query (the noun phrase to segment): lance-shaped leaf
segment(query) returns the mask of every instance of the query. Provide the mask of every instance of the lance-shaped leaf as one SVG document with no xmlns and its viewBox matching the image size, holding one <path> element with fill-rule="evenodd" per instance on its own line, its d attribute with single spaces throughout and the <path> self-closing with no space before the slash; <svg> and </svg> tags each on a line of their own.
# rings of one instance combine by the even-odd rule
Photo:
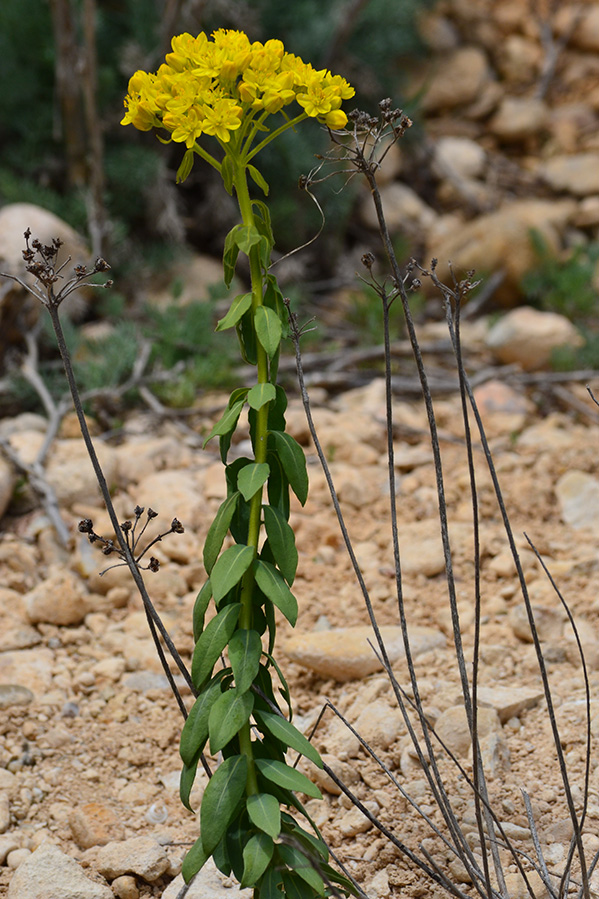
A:
<svg viewBox="0 0 599 899">
<path fill-rule="evenodd" d="M 217 604 L 242 578 L 245 572 L 250 566 L 253 560 L 255 551 L 253 547 L 240 544 L 236 544 L 223 552 L 212 568 L 210 577 L 214 599 Z"/>
<path fill-rule="evenodd" d="M 225 537 L 227 533 L 238 504 L 240 494 L 236 491 L 222 503 L 208 531 L 204 545 L 203 554 L 204 566 L 209 575 L 218 557 Z"/>
<path fill-rule="evenodd" d="M 262 190 L 266 197 L 269 193 L 269 186 L 262 175 L 257 168 L 252 165 L 248 165 L 248 170 L 250 175 L 252 179 Z"/>
<path fill-rule="evenodd" d="M 219 843 L 233 817 L 238 803 L 243 795 L 246 783 L 247 773 L 247 759 L 245 755 L 236 755 L 228 758 L 218 767 L 208 782 L 204 792 L 200 813 L 200 822 L 202 845 L 206 853 L 211 854 Z"/>
<path fill-rule="evenodd" d="M 252 246 L 260 242 L 260 234 L 258 230 L 251 225 L 239 225 L 235 232 L 235 241 L 238 247 L 248 256 Z"/>
<path fill-rule="evenodd" d="M 260 883 L 260 895 L 261 899 L 283 899 L 283 893 L 279 886 L 282 886 L 283 876 L 281 868 L 275 865 L 268 868 L 265 873 Z"/>
<path fill-rule="evenodd" d="M 283 515 L 275 506 L 263 506 L 265 527 L 270 547 L 277 565 L 290 586 L 293 582 L 298 564 L 298 553 L 296 548 L 294 532 Z"/>
<path fill-rule="evenodd" d="M 277 569 L 272 564 L 256 559 L 254 566 L 255 580 L 261 590 L 282 613 L 293 627 L 297 621 L 298 609 L 297 601 L 284 579 Z"/>
<path fill-rule="evenodd" d="M 193 629 L 194 641 L 197 642 L 204 628 L 205 614 L 212 595 L 212 586 L 209 578 L 199 592 L 196 598 L 193 611 Z"/>
<path fill-rule="evenodd" d="M 249 796 L 247 800 L 247 812 L 252 823 L 260 830 L 268 834 L 272 839 L 276 839 L 279 835 L 281 830 L 281 818 L 279 802 L 273 795 L 266 793 L 260 793 Z"/>
<path fill-rule="evenodd" d="M 318 787 L 301 772 L 279 761 L 268 759 L 256 759 L 256 766 L 261 774 L 268 780 L 285 789 L 303 793 L 308 796 L 322 800 L 322 794 Z"/>
<path fill-rule="evenodd" d="M 284 471 L 293 490 L 302 505 L 306 502 L 308 491 L 308 479 L 305 454 L 293 437 L 285 432 L 273 430 L 269 432 L 275 444 L 275 450 L 279 457 Z"/>
<path fill-rule="evenodd" d="M 200 871 L 210 856 L 204 849 L 201 837 L 196 840 L 184 859 L 181 872 L 185 883 L 188 883 L 194 875 Z"/>
<path fill-rule="evenodd" d="M 223 256 L 224 280 L 228 289 L 234 277 L 236 264 L 239 252 L 239 246 L 236 239 L 238 230 L 243 227 L 238 224 L 233 227 L 228 233 L 225 238 Z"/>
<path fill-rule="evenodd" d="M 240 470 L 237 483 L 239 490 L 246 501 L 250 500 L 264 484 L 268 478 L 270 473 L 270 469 L 267 463 L 251 463 Z"/>
<path fill-rule="evenodd" d="M 282 326 L 280 318 L 275 311 L 265 306 L 260 306 L 255 310 L 254 317 L 254 324 L 259 342 L 267 353 L 269 357 L 273 357 L 279 346 L 282 336 Z"/>
<path fill-rule="evenodd" d="M 193 810 L 190 804 L 190 795 L 195 779 L 200 756 L 199 751 L 190 765 L 184 764 L 180 776 L 180 786 L 179 791 L 182 804 L 191 811 Z"/>
<path fill-rule="evenodd" d="M 219 672 L 197 699 L 191 709 L 182 729 L 180 741 L 180 754 L 184 764 L 190 767 L 200 751 L 204 748 L 209 732 L 208 725 L 210 710 L 221 695 L 221 682 L 223 672 Z"/>
<path fill-rule="evenodd" d="M 245 398 L 237 401 L 227 408 L 219 420 L 214 426 L 203 444 L 204 448 L 215 435 L 223 436 L 232 432 L 235 428 L 245 401 Z"/>
<path fill-rule="evenodd" d="M 297 876 L 301 877 L 307 884 L 315 890 L 317 896 L 324 896 L 324 883 L 321 877 L 316 870 L 310 859 L 295 847 L 282 844 L 277 848 L 281 857 L 294 874 L 288 875 L 284 875 L 284 881 L 288 892 L 290 892 L 288 884 L 291 879 L 295 880 Z M 304 891 L 300 891 L 300 895 L 304 896 Z"/>
<path fill-rule="evenodd" d="M 276 399 L 276 389 L 275 385 L 269 382 L 254 385 L 250 390 L 247 396 L 248 403 L 251 408 L 257 410 L 267 403 Z"/>
<path fill-rule="evenodd" d="M 217 331 L 223 331 L 236 325 L 251 306 L 252 300 L 252 293 L 245 293 L 234 298 L 229 309 L 223 318 L 219 320 L 215 329 Z"/>
<path fill-rule="evenodd" d="M 265 833 L 257 833 L 252 836 L 246 845 L 243 850 L 244 869 L 240 887 L 253 887 L 264 872 L 268 866 L 273 855 L 274 848 L 274 844 L 271 838 Z"/>
<path fill-rule="evenodd" d="M 241 607 L 241 603 L 235 603 L 227 606 L 221 611 L 209 622 L 196 644 L 193 655 L 191 672 L 194 685 L 199 691 L 206 680 L 210 675 L 215 664 L 235 630 Z"/>
<path fill-rule="evenodd" d="M 255 710 L 254 716 L 259 725 L 263 726 L 269 733 L 278 739 L 286 746 L 304 755 L 320 768 L 324 765 L 317 750 L 297 728 L 284 718 L 269 712 Z"/>
<path fill-rule="evenodd" d="M 235 681 L 236 688 L 240 694 L 249 690 L 259 670 L 262 646 L 259 634 L 254 630 L 239 629 L 233 634 L 228 647 L 229 658 Z"/>
<path fill-rule="evenodd" d="M 213 756 L 226 746 L 248 720 L 253 708 L 254 698 L 252 693 L 246 692 L 241 695 L 237 689 L 230 689 L 217 698 L 210 711 L 208 723 L 210 738 L 210 751 Z"/>
</svg>

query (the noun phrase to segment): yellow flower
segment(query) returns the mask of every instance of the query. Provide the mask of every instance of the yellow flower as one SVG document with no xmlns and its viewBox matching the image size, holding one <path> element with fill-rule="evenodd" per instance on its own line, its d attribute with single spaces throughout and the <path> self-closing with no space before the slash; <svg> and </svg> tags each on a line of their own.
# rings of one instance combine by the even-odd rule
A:
<svg viewBox="0 0 599 899">
<path fill-rule="evenodd" d="M 213 135 L 226 144 L 230 139 L 230 132 L 240 128 L 241 122 L 242 108 L 236 104 L 234 100 L 228 99 L 219 99 L 212 105 L 203 105 L 202 110 L 204 117 L 203 131 L 208 134 Z"/>
</svg>

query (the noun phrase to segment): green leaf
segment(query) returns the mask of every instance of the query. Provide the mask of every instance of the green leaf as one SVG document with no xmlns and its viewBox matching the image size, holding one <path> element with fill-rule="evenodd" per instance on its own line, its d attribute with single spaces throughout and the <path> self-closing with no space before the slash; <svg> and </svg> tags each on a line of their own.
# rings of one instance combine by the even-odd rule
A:
<svg viewBox="0 0 599 899">
<path fill-rule="evenodd" d="M 259 893 L 260 899 L 283 899 L 283 892 L 279 888 L 279 884 L 282 884 L 283 878 L 282 871 L 278 870 L 276 866 L 271 866 L 264 875 L 259 886 Z"/>
<path fill-rule="evenodd" d="M 181 872 L 185 883 L 189 883 L 192 877 L 201 870 L 204 865 L 209 858 L 209 854 L 204 851 L 201 837 L 196 840 L 184 859 Z"/>
<path fill-rule="evenodd" d="M 211 571 L 210 576 L 214 600 L 218 604 L 223 597 L 241 580 L 245 572 L 250 566 L 254 558 L 255 551 L 253 547 L 237 544 L 225 550 L 219 557 Z"/>
<path fill-rule="evenodd" d="M 270 358 L 273 357 L 277 350 L 281 341 L 282 335 L 282 325 L 279 316 L 270 308 L 262 305 L 257 307 L 254 314 L 254 324 L 257 336 L 260 343 Z"/>
<path fill-rule="evenodd" d="M 230 639 L 235 629 L 241 608 L 241 603 L 234 603 L 227 606 L 221 611 L 209 622 L 196 644 L 193 655 L 192 664 L 192 678 L 195 688 L 200 690 L 212 671 L 213 667 Z"/>
<path fill-rule="evenodd" d="M 251 306 L 252 302 L 252 293 L 245 293 L 234 298 L 229 309 L 224 317 L 219 320 L 215 329 L 217 331 L 223 331 L 237 325 L 241 318 L 248 310 Z"/>
<path fill-rule="evenodd" d="M 251 248 L 260 241 L 260 233 L 256 228 L 250 225 L 239 225 L 236 231 L 235 241 L 240 250 L 249 255 Z"/>
<path fill-rule="evenodd" d="M 193 786 L 195 779 L 200 756 L 199 751 L 193 762 L 189 766 L 184 764 L 180 776 L 180 787 L 179 789 L 181 802 L 187 809 L 193 812 L 189 799 L 191 790 Z"/>
<path fill-rule="evenodd" d="M 274 845 L 272 839 L 265 833 L 257 833 L 252 836 L 244 848 L 243 852 L 244 866 L 243 876 L 241 882 L 241 887 L 253 887 L 269 865 L 274 849 Z"/>
<path fill-rule="evenodd" d="M 247 397 L 248 402 L 251 408 L 258 410 L 267 403 L 273 401 L 276 397 L 276 386 L 268 382 L 254 385 L 250 390 Z"/>
<path fill-rule="evenodd" d="M 262 646 L 259 634 L 254 630 L 238 629 L 230 639 L 228 650 L 229 658 L 235 681 L 236 687 L 239 693 L 244 693 L 250 688 L 259 670 Z"/>
<path fill-rule="evenodd" d="M 246 466 L 239 472 L 238 479 L 238 488 L 245 500 L 248 501 L 260 490 L 268 478 L 270 473 L 269 467 L 267 463 L 253 463 Z"/>
<path fill-rule="evenodd" d="M 297 728 L 284 718 L 269 712 L 256 710 L 254 716 L 257 720 L 259 724 L 263 725 L 269 733 L 278 739 L 285 745 L 304 755 L 320 768 L 323 768 L 323 763 L 317 750 Z"/>
<path fill-rule="evenodd" d="M 209 578 L 199 592 L 194 603 L 193 616 L 193 630 L 194 642 L 197 642 L 204 628 L 205 614 L 212 595 L 212 586 Z"/>
<path fill-rule="evenodd" d="M 279 510 L 274 506 L 263 505 L 264 521 L 269 543 L 273 556 L 278 567 L 290 586 L 294 580 L 298 563 L 298 554 L 295 542 L 295 536 L 293 530 Z"/>
<path fill-rule="evenodd" d="M 248 165 L 248 170 L 250 175 L 252 179 L 262 190 L 266 197 L 269 193 L 269 186 L 262 175 L 257 168 L 252 165 Z"/>
<path fill-rule="evenodd" d="M 193 149 L 188 149 L 185 153 L 176 174 L 176 183 L 179 184 L 185 181 L 191 172 L 194 164 L 194 153 Z"/>
<path fill-rule="evenodd" d="M 281 819 L 279 803 L 275 796 L 267 793 L 259 793 L 247 797 L 247 811 L 251 822 L 260 830 L 266 833 L 273 839 L 278 838 L 281 830 Z"/>
<path fill-rule="evenodd" d="M 318 896 L 324 896 L 324 882 L 309 859 L 300 850 L 295 847 L 282 844 L 278 846 L 278 853 L 294 874 L 290 875 L 284 875 L 284 881 L 287 888 L 287 877 L 295 875 L 300 877 L 311 887 L 315 890 Z"/>
<path fill-rule="evenodd" d="M 277 453 L 272 451 L 267 454 L 267 463 L 269 464 L 271 473 L 268 481 L 267 488 L 268 498 L 270 505 L 276 507 L 287 520 L 290 513 L 289 486 L 289 482 Z"/>
<path fill-rule="evenodd" d="M 204 792 L 200 813 L 200 823 L 202 844 L 205 852 L 211 854 L 219 843 L 227 828 L 232 818 L 238 803 L 244 793 L 247 775 L 247 759 L 245 755 L 236 755 L 228 758 L 218 767 L 208 782 Z"/>
<path fill-rule="evenodd" d="M 226 153 L 221 164 L 221 177 L 222 177 L 224 186 L 229 195 L 233 194 L 234 167 L 231 159 Z"/>
<path fill-rule="evenodd" d="M 242 226 L 236 224 L 228 233 L 225 238 L 223 257 L 224 277 L 225 285 L 229 288 L 235 274 L 236 263 L 239 252 L 239 247 L 236 241 L 237 233 Z"/>
<path fill-rule="evenodd" d="M 253 708 L 254 700 L 253 694 L 249 692 L 241 694 L 235 689 L 231 689 L 220 695 L 211 707 L 208 723 L 210 738 L 210 751 L 213 756 L 230 742 L 248 720 Z"/>
<path fill-rule="evenodd" d="M 215 436 L 228 434 L 234 430 L 245 401 L 244 398 L 227 407 L 224 413 L 212 429 L 209 435 L 203 443 L 203 448 Z"/>
<path fill-rule="evenodd" d="M 185 765 L 191 767 L 199 752 L 203 750 L 209 731 L 208 725 L 210 710 L 222 694 L 221 689 L 221 683 L 223 672 L 219 672 L 197 699 L 191 709 L 182 729 L 180 741 L 180 755 Z"/>
<path fill-rule="evenodd" d="M 206 571 L 210 574 L 220 552 L 224 540 L 236 510 L 240 494 L 236 491 L 222 503 L 207 533 L 203 550 L 203 560 Z"/>
<path fill-rule="evenodd" d="M 312 889 L 306 889 L 306 884 L 300 873 L 286 870 L 283 875 L 285 899 L 319 899 L 326 894 Z"/>
<path fill-rule="evenodd" d="M 276 760 L 264 759 L 256 759 L 256 766 L 260 772 L 265 778 L 283 788 L 297 792 L 301 792 L 313 798 L 322 799 L 322 795 L 319 789 L 311 780 L 298 770 Z"/>
<path fill-rule="evenodd" d="M 306 502 L 308 491 L 308 479 L 305 455 L 300 446 L 290 434 L 272 429 L 269 433 L 275 443 L 275 447 L 285 473 L 294 492 L 302 505 Z"/>
<path fill-rule="evenodd" d="M 277 569 L 269 563 L 257 559 L 254 564 L 254 568 L 256 583 L 262 591 L 284 615 L 292 626 L 297 622 L 298 606 L 297 601 L 284 579 Z"/>
</svg>

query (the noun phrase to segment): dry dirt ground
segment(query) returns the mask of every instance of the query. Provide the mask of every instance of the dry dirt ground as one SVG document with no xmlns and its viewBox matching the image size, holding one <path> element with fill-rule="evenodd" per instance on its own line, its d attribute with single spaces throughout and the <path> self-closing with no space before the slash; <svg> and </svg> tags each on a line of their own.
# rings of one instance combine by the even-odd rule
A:
<svg viewBox="0 0 599 899">
<path fill-rule="evenodd" d="M 97 575 L 104 562 L 75 531 L 79 517 L 92 517 L 99 532 L 107 520 L 93 496 L 62 509 L 73 535 L 70 549 L 60 549 L 35 507 L 4 520 L 0 556 L 4 601 L 0 608 L 4 683 L 19 677 L 35 694 L 29 705 L 8 704 L 0 712 L 0 792 L 8 795 L 10 816 L 4 836 L 27 851 L 49 838 L 93 873 L 94 843 L 148 833 L 166 845 L 173 861 L 169 872 L 151 884 L 137 877 L 137 891 L 142 898 L 160 897 L 176 872 L 178 859 L 199 832 L 196 817 L 180 807 L 178 793 L 180 713 L 161 677 L 139 601 L 122 572 L 112 572 L 103 585 Z M 592 692 L 599 692 L 599 604 L 596 597 L 598 516 L 579 529 L 564 523 L 556 489 L 566 472 L 596 473 L 599 426 L 590 399 L 587 417 L 560 410 L 542 416 L 529 396 L 511 393 L 506 410 L 484 413 L 497 467 L 534 604 L 542 608 L 542 638 L 576 802 L 582 803 L 585 750 L 583 684 L 572 637 L 558 600 L 522 535 L 525 530 L 551 569 L 580 628 L 587 654 Z M 184 659 L 192 652 L 191 608 L 203 576 L 200 547 L 224 489 L 214 449 L 200 450 L 192 434 L 209 426 L 200 413 L 187 432 L 174 422 L 158 423 L 138 413 L 128 421 L 118 453 L 131 460 L 113 485 L 120 515 L 130 515 L 134 503 L 156 507 L 168 520 L 176 514 L 188 528 L 179 545 L 174 534 L 159 549 L 162 571 L 146 579 Z M 435 482 L 423 407 L 395 398 L 399 528 L 408 553 L 403 578 L 408 621 L 447 635 L 446 644 L 418 656 L 416 663 L 425 709 L 432 722 L 459 703 L 459 682 L 450 629 L 446 577 L 439 564 Z M 383 384 L 379 381 L 315 406 L 315 413 L 380 624 L 397 624 L 388 511 Z M 543 699 L 503 717 L 490 754 L 490 793 L 500 821 L 507 822 L 519 849 L 532 850 L 520 789 L 528 790 L 551 869 L 559 872 L 571 831 Z M 307 446 L 312 489 L 306 508 L 292 508 L 301 560 L 295 590 L 301 607 L 297 629 L 309 647 L 312 633 L 367 624 L 367 615 L 344 551 L 324 480 L 308 438 L 299 400 L 290 403 L 289 430 Z M 535 654 L 521 623 L 519 590 L 482 453 L 476 451 L 482 550 L 482 614 L 481 686 L 541 690 Z M 442 828 L 441 819 L 413 756 L 389 686 L 381 671 L 343 683 L 302 666 L 279 649 L 279 660 L 290 683 L 298 722 L 308 732 L 327 698 L 354 722 L 361 716 L 369 738 L 401 785 Z M 309 805 L 332 848 L 372 898 L 437 896 L 441 893 L 338 796 L 325 790 L 323 802 Z M 437 401 L 462 636 L 467 657 L 471 660 L 473 640 L 473 563 L 471 505 L 458 397 L 451 395 Z M 327 713 L 313 738 L 396 836 L 413 848 L 430 832 L 388 778 Z M 87 614 L 77 625 L 32 624 L 26 610 L 29 592 L 43 583 L 55 591 L 49 572 L 56 563 L 85 579 Z M 599 767 L 593 754 L 584 840 L 592 854 L 599 846 Z M 189 513 L 171 483 L 172 502 L 151 492 L 151 478 L 176 470 L 200 505 Z M 472 796 L 465 780 L 446 765 L 456 815 L 466 831 L 472 831 Z M 6 895 L 13 869 L 0 866 L 0 895 Z M 384 726 L 364 712 L 388 709 Z M 466 771 L 470 765 L 467 742 L 457 748 Z M 570 394 L 586 404 L 585 390 L 571 386 Z M 398 662 L 397 678 L 407 686 L 406 669 Z M 453 863 L 453 876 L 459 884 L 462 871 Z M 289 631 L 281 622 L 281 646 Z M 96 802 L 93 816 L 84 809 Z"/>
</svg>

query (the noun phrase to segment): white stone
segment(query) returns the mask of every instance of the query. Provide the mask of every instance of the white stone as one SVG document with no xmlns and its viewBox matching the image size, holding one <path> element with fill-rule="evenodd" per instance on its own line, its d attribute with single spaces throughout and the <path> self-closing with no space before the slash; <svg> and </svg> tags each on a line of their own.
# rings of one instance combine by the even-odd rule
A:
<svg viewBox="0 0 599 899">
<path fill-rule="evenodd" d="M 538 133 L 546 126 L 548 118 L 548 108 L 542 100 L 534 98 L 510 97 L 505 97 L 489 124 L 489 129 L 501 140 L 505 142 L 515 142 L 520 141 Z"/>
<path fill-rule="evenodd" d="M 599 531 L 599 481 L 591 475 L 583 471 L 573 469 L 566 472 L 558 481 L 555 487 L 555 493 L 559 504 L 562 520 L 576 530 L 586 530 Z"/>
<path fill-rule="evenodd" d="M 403 183 L 396 181 L 383 186 L 380 190 L 381 199 L 388 228 L 392 234 L 399 231 L 410 234 L 428 230 L 434 222 L 436 215 L 432 208 L 426 204 L 412 188 Z M 378 221 L 375 208 L 369 192 L 360 206 L 360 216 L 364 225 L 373 230 L 378 230 Z"/>
<path fill-rule="evenodd" d="M 85 587 L 79 578 L 61 565 L 55 565 L 50 569 L 47 578 L 24 596 L 25 609 L 30 623 L 35 624 L 42 622 L 59 626 L 69 626 L 81 623 L 89 610 L 89 604 Z"/>
<path fill-rule="evenodd" d="M 109 887 L 93 881 L 88 878 L 75 860 L 65 854 L 55 845 L 45 842 L 21 864 L 13 876 L 8 888 L 7 899 L 114 899 L 114 894 Z"/>
<path fill-rule="evenodd" d="M 169 859 L 162 846 L 153 837 L 142 836 L 120 841 L 113 841 L 98 849 L 95 862 L 97 870 L 110 880 L 125 874 L 135 874 L 150 882 L 157 880 L 169 867 Z"/>
<path fill-rule="evenodd" d="M 566 191 L 577 196 L 593 195 L 599 193 L 599 152 L 586 152 L 577 154 L 556 156 L 540 164 L 538 168 L 538 173 L 555 191 Z"/>
<path fill-rule="evenodd" d="M 193 880 L 186 895 L 186 899 L 252 899 L 253 889 L 232 889 L 234 882 L 230 879 L 224 877 L 210 858 Z M 183 876 L 179 875 L 167 888 L 162 895 L 162 899 L 177 899 L 178 893 L 184 885 Z"/>
<path fill-rule="evenodd" d="M 84 503 L 88 506 L 97 504 L 100 498 L 100 490 L 93 467 L 82 439 L 55 440 L 47 465 L 46 476 L 48 481 L 54 489 L 60 505 L 70 506 L 76 503 Z M 96 439 L 95 448 L 107 482 L 111 487 L 118 481 L 116 450 Z"/>
<path fill-rule="evenodd" d="M 551 312 L 544 312 L 524 306 L 510 311 L 493 325 L 487 334 L 487 344 L 497 358 L 505 364 L 518 363 L 522 369 L 529 371 L 546 368 L 550 363 L 553 351 L 562 346 L 579 347 L 584 341 L 574 325 L 564 316 Z"/>
<path fill-rule="evenodd" d="M 429 81 L 425 75 L 424 85 L 426 90 L 421 102 L 423 110 L 427 113 L 437 112 L 443 109 L 451 109 L 474 102 L 480 95 L 489 78 L 489 67 L 484 51 L 477 47 L 470 46 L 461 48 L 444 56 L 443 60 Z"/>
<path fill-rule="evenodd" d="M 462 137 L 443 137 L 438 140 L 435 149 L 435 168 L 442 177 L 448 170 L 461 178 L 471 179 L 481 177 L 486 161 L 486 154 L 483 148 L 473 140 Z"/>
</svg>

